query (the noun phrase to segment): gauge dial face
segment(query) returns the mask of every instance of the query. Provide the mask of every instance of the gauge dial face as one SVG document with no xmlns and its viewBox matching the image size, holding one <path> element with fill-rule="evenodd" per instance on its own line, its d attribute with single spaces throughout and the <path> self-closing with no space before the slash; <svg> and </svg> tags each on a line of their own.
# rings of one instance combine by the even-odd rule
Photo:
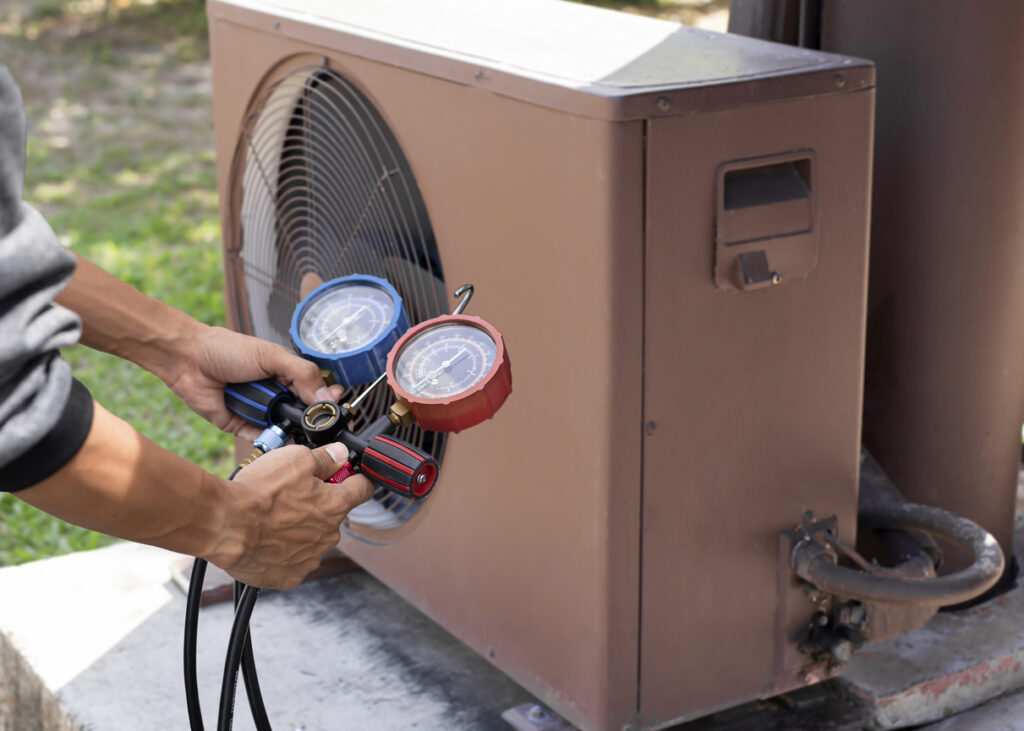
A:
<svg viewBox="0 0 1024 731">
<path fill-rule="evenodd" d="M 371 344 L 381 337 L 393 318 L 396 305 L 390 294 L 381 288 L 364 284 L 352 284 L 327 290 L 315 297 L 303 310 L 298 326 L 299 339 L 309 348 L 324 354 L 343 354 L 358 350 Z"/>
<path fill-rule="evenodd" d="M 458 323 L 429 328 L 410 340 L 396 356 L 394 370 L 396 383 L 412 396 L 424 399 L 442 399 L 451 398 L 472 389 L 489 373 L 497 355 L 497 345 L 488 333 L 472 325 Z"/>
</svg>

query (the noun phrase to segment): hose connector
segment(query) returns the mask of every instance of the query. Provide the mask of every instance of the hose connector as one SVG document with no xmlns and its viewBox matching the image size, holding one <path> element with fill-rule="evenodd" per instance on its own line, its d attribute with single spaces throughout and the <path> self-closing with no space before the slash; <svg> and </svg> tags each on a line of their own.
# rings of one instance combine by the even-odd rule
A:
<svg viewBox="0 0 1024 731">
<path fill-rule="evenodd" d="M 276 425 L 271 425 L 265 429 L 254 441 L 253 446 L 265 453 L 283 447 L 288 442 L 288 436 L 283 429 Z"/>
</svg>

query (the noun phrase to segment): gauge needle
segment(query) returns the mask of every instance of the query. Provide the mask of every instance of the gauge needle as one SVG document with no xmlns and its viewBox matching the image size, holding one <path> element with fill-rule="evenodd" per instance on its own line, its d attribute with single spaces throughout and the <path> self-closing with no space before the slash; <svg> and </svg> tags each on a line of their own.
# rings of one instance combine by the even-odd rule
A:
<svg viewBox="0 0 1024 731">
<path fill-rule="evenodd" d="M 428 372 L 422 380 L 413 386 L 413 391 L 417 390 L 428 381 L 434 381 L 444 372 L 454 364 L 467 349 L 464 347 L 451 358 L 442 362 L 438 368 Z"/>
<path fill-rule="evenodd" d="M 344 328 L 351 324 L 362 312 L 369 308 L 366 304 L 359 307 L 356 311 L 342 320 L 336 328 L 326 335 L 322 338 L 326 340 L 334 336 Z M 346 337 L 340 337 L 341 340 L 346 340 Z"/>
</svg>

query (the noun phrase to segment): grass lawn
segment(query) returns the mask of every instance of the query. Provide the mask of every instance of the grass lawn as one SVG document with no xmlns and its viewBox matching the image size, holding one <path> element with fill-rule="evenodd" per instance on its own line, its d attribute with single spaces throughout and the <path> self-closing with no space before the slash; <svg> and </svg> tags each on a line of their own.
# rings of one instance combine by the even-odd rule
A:
<svg viewBox="0 0 1024 731">
<path fill-rule="evenodd" d="M 66 246 L 141 289 L 211 324 L 224 324 L 221 257 L 207 57 L 205 12 L 202 0 L 177 0 L 143 4 L 122 0 L 104 3 L 39 2 L 11 15 L 0 32 L 1 56 L 22 88 L 28 119 L 28 146 L 25 199 L 42 210 Z M 231 469 L 231 439 L 184 407 L 156 377 L 125 361 L 78 346 L 62 353 L 99 402 L 160 444 L 220 475 Z M 12 564 L 111 543 L 111 538 L 65 524 L 6 494 L 0 496 L 0 564 Z"/>
</svg>

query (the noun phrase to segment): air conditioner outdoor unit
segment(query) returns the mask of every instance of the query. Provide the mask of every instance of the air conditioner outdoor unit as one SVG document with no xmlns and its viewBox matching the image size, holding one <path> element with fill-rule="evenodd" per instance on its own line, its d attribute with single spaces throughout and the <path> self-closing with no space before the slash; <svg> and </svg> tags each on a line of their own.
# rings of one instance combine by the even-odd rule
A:
<svg viewBox="0 0 1024 731">
<path fill-rule="evenodd" d="M 494 420 L 448 438 L 413 430 L 398 434 L 437 454 L 442 472 L 433 496 L 420 506 L 383 495 L 354 512 L 344 527 L 343 551 L 574 723 L 586 729 L 654 728 L 821 678 L 794 639 L 815 612 L 792 574 L 779 535 L 808 513 L 837 516 L 839 534 L 852 543 L 856 529 L 874 71 L 871 63 L 557 1 L 478 2 L 393 0 L 209 0 L 215 115 L 230 324 L 285 346 L 294 303 L 320 281 L 355 272 L 388 278 L 402 294 L 413 322 L 451 310 L 451 290 L 472 281 L 477 293 L 470 308 L 502 329 L 513 366 L 514 392 Z"/>
</svg>

